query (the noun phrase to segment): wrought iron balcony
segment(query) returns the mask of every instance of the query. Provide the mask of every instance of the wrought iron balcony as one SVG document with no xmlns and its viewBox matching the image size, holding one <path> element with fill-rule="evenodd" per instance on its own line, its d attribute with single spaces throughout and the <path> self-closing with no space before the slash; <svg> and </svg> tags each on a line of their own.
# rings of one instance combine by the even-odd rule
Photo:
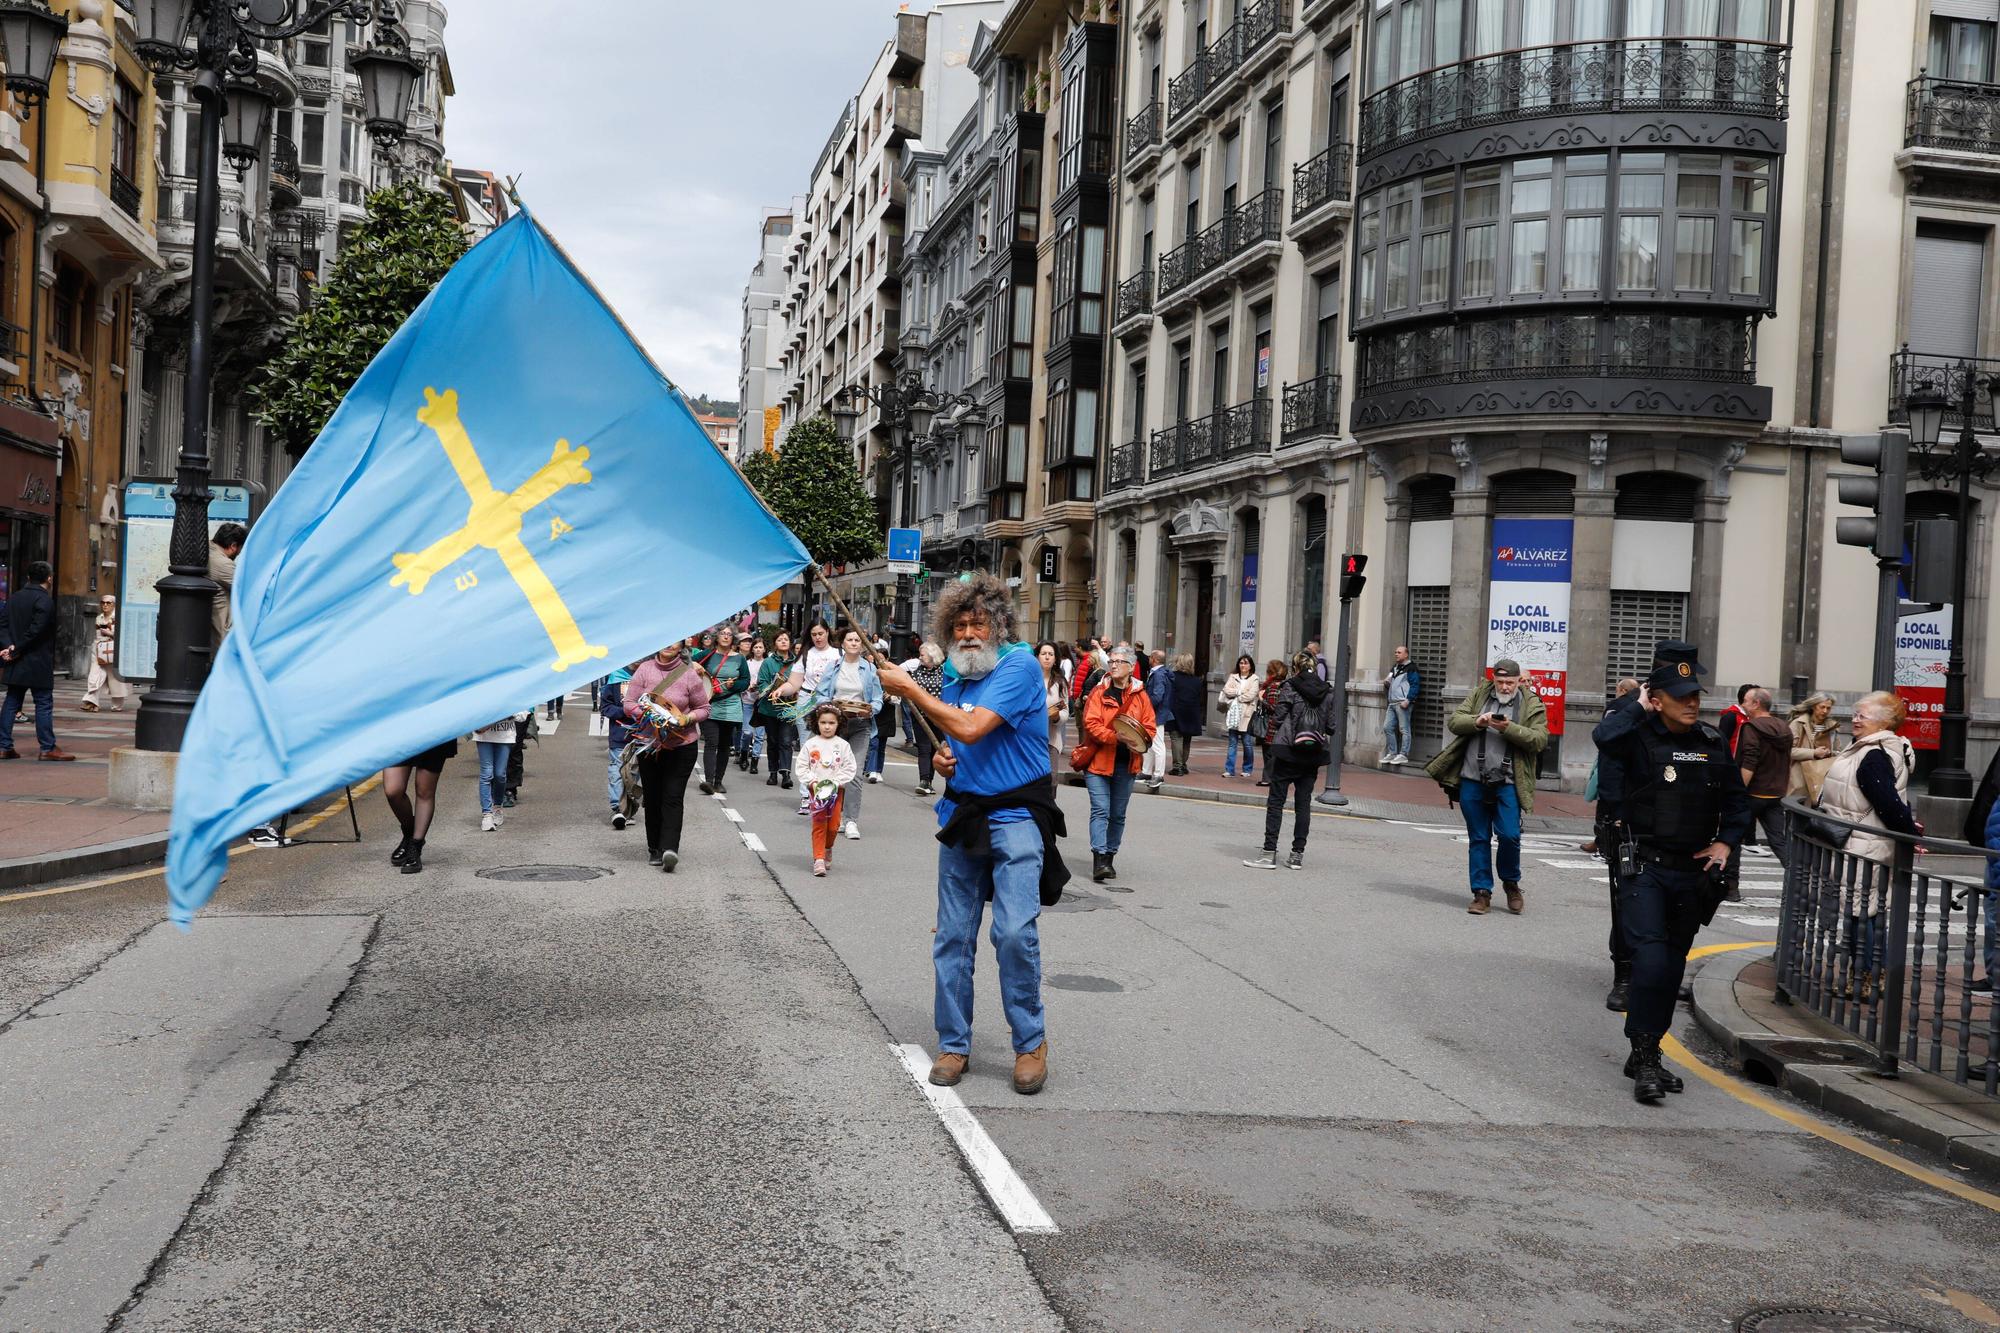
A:
<svg viewBox="0 0 2000 1333">
<path fill-rule="evenodd" d="M 1134 440 L 1113 446 L 1108 456 L 1106 490 L 1117 490 L 1136 485 L 1142 480 L 1142 468 L 1145 452 L 1144 441 Z"/>
<path fill-rule="evenodd" d="M 1287 27 L 1289 6 L 1281 0 L 1261 0 L 1244 10 L 1240 18 L 1192 59 L 1186 69 L 1169 84 L 1168 121 L 1178 121 L 1230 78 L 1251 55 Z"/>
<path fill-rule="evenodd" d="M 1341 428 L 1340 396 L 1341 382 L 1339 374 L 1328 373 L 1307 381 L 1289 386 L 1285 389 L 1282 424 L 1282 441 L 1287 444 L 1311 438 L 1339 435 Z"/>
<path fill-rule="evenodd" d="M 1149 455 L 1148 479 L 1156 481 L 1169 476 L 1195 472 L 1231 458 L 1268 453 L 1271 446 L 1272 403 L 1268 397 L 1256 397 L 1251 401 L 1215 411 L 1206 417 L 1187 420 L 1153 434 Z"/>
<path fill-rule="evenodd" d="M 1126 125 L 1125 152 L 1128 161 L 1137 158 L 1161 144 L 1161 105 L 1155 100 L 1128 120 Z"/>
<path fill-rule="evenodd" d="M 1351 146 L 1343 142 L 1335 142 L 1319 155 L 1294 169 L 1292 218 L 1296 220 L 1310 214 L 1326 203 L 1351 199 Z"/>
<path fill-rule="evenodd" d="M 1160 259 L 1159 296 L 1166 297 L 1259 244 L 1279 240 L 1281 191 L 1273 190 L 1264 192 L 1224 214 L 1222 218 Z"/>
<path fill-rule="evenodd" d="M 1973 153 L 2000 154 L 2000 85 L 1959 81 L 1922 76 L 1910 81 L 1907 92 L 1906 147 L 1925 147 Z"/>
<path fill-rule="evenodd" d="M 274 135 L 271 159 L 271 175 L 272 209 L 280 211 L 295 207 L 301 202 L 301 170 L 299 150 L 293 140 L 283 135 Z"/>
<path fill-rule="evenodd" d="M 142 195 L 138 185 L 120 170 L 114 167 L 109 176 L 109 195 L 115 205 L 130 218 L 138 221 L 141 211 Z"/>
<path fill-rule="evenodd" d="M 1996 427 L 1995 405 L 1984 385 L 1989 378 L 2000 373 L 2000 359 L 1963 357 L 1914 352 L 1906 344 L 1899 352 L 1892 354 L 1889 421 L 1900 424 L 1907 422 L 1907 398 L 1919 389 L 1941 394 L 1946 403 L 1945 420 L 1954 427 L 1965 423 L 1960 407 L 1969 378 L 1974 394 L 1973 426 L 1977 429 L 1993 431 Z"/>
<path fill-rule="evenodd" d="M 1439 133 L 1534 118 L 1625 110 L 1718 112 L 1783 120 L 1788 112 L 1788 47 L 1762 41 L 1698 38 L 1645 38 L 1570 43 L 1483 56 L 1406 78 L 1367 99 L 1361 108 L 1359 152 L 1364 158 Z"/>
<path fill-rule="evenodd" d="M 1114 327 L 1124 324 L 1128 320 L 1150 313 L 1153 308 L 1153 280 L 1151 272 L 1142 272 L 1120 284 L 1116 294 L 1113 323 Z"/>
</svg>

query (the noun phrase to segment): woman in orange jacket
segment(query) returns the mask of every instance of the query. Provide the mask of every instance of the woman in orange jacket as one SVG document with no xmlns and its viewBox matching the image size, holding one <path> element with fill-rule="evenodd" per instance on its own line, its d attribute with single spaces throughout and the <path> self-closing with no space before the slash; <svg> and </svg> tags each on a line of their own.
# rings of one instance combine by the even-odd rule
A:
<svg viewBox="0 0 2000 1333">
<path fill-rule="evenodd" d="M 1083 738 L 1077 749 L 1088 754 L 1082 767 L 1090 800 L 1090 827 L 1093 856 L 1093 881 L 1102 882 L 1115 876 L 1114 858 L 1121 843 L 1130 795 L 1145 752 L 1152 743 L 1156 729 L 1154 709 L 1146 691 L 1133 680 L 1136 655 L 1130 645 L 1121 643 L 1109 651 L 1106 677 L 1085 698 L 1082 716 Z"/>
</svg>

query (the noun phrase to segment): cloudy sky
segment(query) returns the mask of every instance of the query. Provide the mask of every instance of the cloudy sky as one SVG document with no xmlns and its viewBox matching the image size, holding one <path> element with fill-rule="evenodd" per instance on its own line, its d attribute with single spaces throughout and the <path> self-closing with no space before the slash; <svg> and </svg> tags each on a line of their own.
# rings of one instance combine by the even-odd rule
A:
<svg viewBox="0 0 2000 1333">
<path fill-rule="evenodd" d="M 763 206 L 786 206 L 806 179 L 846 99 L 857 92 L 877 52 L 892 33 L 896 0 L 637 0 L 624 4 L 552 4 L 545 0 L 458 0 L 450 5 L 446 38 L 457 91 L 447 108 L 446 141 L 453 163 L 518 177 L 522 196 L 615 306 L 669 376 L 691 395 L 736 398 L 741 291 L 757 255 L 757 229 Z"/>
</svg>

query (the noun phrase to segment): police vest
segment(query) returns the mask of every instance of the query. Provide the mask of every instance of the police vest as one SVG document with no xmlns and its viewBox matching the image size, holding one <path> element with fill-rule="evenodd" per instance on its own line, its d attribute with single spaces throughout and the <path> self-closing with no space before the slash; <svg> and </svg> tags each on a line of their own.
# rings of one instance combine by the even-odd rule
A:
<svg viewBox="0 0 2000 1333">
<path fill-rule="evenodd" d="M 1623 807 L 1627 828 L 1642 845 L 1665 852 L 1695 852 L 1716 841 L 1722 810 L 1722 794 L 1729 766 L 1734 762 L 1722 737 L 1705 723 L 1698 723 L 1687 733 L 1674 734 L 1649 718 L 1633 733 L 1625 754 L 1626 792 Z"/>
</svg>

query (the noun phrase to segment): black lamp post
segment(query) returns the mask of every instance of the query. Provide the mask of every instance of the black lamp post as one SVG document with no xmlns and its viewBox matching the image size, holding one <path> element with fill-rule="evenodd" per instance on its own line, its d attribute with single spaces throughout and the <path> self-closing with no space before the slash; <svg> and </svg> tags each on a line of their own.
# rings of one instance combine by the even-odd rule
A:
<svg viewBox="0 0 2000 1333">
<path fill-rule="evenodd" d="M 210 463 L 208 452 L 215 258 L 222 161 L 225 155 L 240 173 L 262 157 L 276 100 L 255 81 L 259 42 L 289 40 L 337 14 L 374 27 L 372 46 L 350 63 L 362 80 L 370 134 L 387 143 L 402 136 L 419 65 L 410 55 L 396 0 L 133 0 L 137 53 L 154 72 L 193 71 L 192 93 L 200 108 L 188 362 L 168 575 L 161 580 L 156 683 L 140 701 L 134 739 L 141 750 L 177 751 L 213 656 L 209 610 L 218 587 L 207 576 Z"/>
<path fill-rule="evenodd" d="M 0 57 L 5 63 L 5 86 L 18 100 L 25 120 L 46 100 L 59 48 L 70 23 L 41 0 L 0 0 Z M 38 264 L 50 212 L 47 202 L 47 115 L 42 115 L 37 122 L 36 185 L 41 199 L 35 219 L 34 252 Z M 30 305 L 28 397 L 40 403 L 41 319 L 42 301 L 37 297 Z M 59 530 L 55 555 L 60 560 Z M 62 507 L 58 499 L 57 516 L 58 526 Z"/>
<path fill-rule="evenodd" d="M 1955 443 L 1941 442 L 1947 398 L 1932 389 L 1910 393 L 1907 404 L 1915 469 L 1925 482 L 1956 485 L 1951 645 L 1945 675 L 1944 709 L 1940 721 L 1938 765 L 1930 777 L 1930 793 L 1939 797 L 1970 799 L 1975 788 L 1966 764 L 1969 715 L 1967 710 L 1965 642 L 1970 631 L 1966 603 L 1971 531 L 1970 485 L 1975 476 L 1983 481 L 1996 467 L 1996 458 L 1980 446 L 1973 426 L 1978 391 L 1985 390 L 1989 403 L 2000 388 L 2000 376 L 1980 376 L 1967 364 L 1956 368 L 1961 426 Z"/>
<path fill-rule="evenodd" d="M 905 372 L 889 385 L 849 385 L 835 392 L 830 410 L 841 442 L 852 445 L 861 403 L 873 403 L 897 433 L 901 487 L 898 527 L 914 527 L 913 451 L 915 438 L 929 436 L 939 412 L 958 412 L 955 427 L 984 420 L 977 400 L 969 394 L 944 394 L 926 386 L 916 372 Z M 899 661 L 908 659 L 912 648 L 914 583 L 910 575 L 898 575 L 894 620 L 891 626 L 892 653 Z"/>
</svg>

